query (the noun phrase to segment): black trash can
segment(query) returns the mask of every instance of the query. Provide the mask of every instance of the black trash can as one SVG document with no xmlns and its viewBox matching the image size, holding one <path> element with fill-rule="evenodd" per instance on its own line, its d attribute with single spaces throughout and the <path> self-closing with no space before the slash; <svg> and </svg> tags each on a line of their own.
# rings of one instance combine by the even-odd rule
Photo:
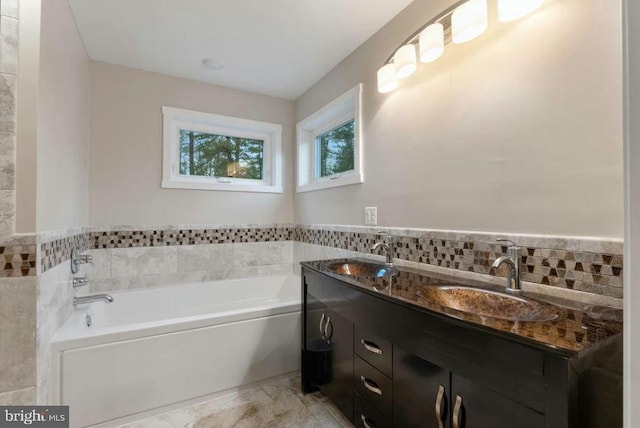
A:
<svg viewBox="0 0 640 428">
<path fill-rule="evenodd" d="M 304 373 L 305 382 L 310 386 L 320 387 L 331 382 L 332 378 L 332 345 L 324 340 L 315 340 L 307 342 L 303 357 L 304 365 L 303 369 Z"/>
</svg>

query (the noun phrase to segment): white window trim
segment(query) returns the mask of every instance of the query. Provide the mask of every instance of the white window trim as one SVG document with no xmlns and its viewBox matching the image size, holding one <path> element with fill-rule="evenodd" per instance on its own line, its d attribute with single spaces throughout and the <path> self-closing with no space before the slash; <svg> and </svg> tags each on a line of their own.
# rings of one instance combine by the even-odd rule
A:
<svg viewBox="0 0 640 428">
<path fill-rule="evenodd" d="M 362 84 L 359 84 L 320 109 L 297 124 L 297 181 L 296 192 L 305 192 L 356 184 L 364 182 L 363 153 L 363 141 L 361 127 L 361 102 Z M 354 120 L 354 169 L 346 172 L 327 177 L 317 178 L 315 172 L 317 167 L 316 138 L 315 137 L 351 120 Z"/>
<path fill-rule="evenodd" d="M 163 175 L 161 184 L 162 188 L 252 192 L 269 193 L 282 193 L 282 125 L 239 118 L 187 110 L 163 106 Z M 239 179 L 223 177 L 205 177 L 180 175 L 179 170 L 180 163 L 179 158 L 180 153 L 179 136 L 180 129 L 216 134 L 263 140 L 264 144 L 264 180 Z"/>
</svg>

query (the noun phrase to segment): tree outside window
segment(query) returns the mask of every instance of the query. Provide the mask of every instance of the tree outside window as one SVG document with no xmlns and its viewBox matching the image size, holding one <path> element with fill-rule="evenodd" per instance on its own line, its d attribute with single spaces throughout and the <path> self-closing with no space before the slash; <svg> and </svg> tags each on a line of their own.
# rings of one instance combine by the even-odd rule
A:
<svg viewBox="0 0 640 428">
<path fill-rule="evenodd" d="M 318 165 L 317 172 L 317 178 L 325 177 L 353 170 L 354 168 L 354 120 L 351 121 L 329 131 L 317 136 L 316 139 Z"/>
<path fill-rule="evenodd" d="M 188 176 L 225 177 L 262 180 L 264 172 L 264 141 L 260 140 L 205 133 L 187 130 L 180 130 L 180 174 Z"/>
</svg>

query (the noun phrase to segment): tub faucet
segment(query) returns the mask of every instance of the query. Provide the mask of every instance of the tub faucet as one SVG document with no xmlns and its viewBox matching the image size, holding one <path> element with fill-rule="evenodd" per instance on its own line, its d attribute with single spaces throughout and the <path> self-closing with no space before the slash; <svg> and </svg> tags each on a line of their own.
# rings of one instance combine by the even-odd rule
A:
<svg viewBox="0 0 640 428">
<path fill-rule="evenodd" d="M 393 237 L 388 232 L 384 231 L 379 231 L 378 234 L 383 236 L 383 240 L 375 243 L 371 248 L 372 252 L 378 250 L 378 248 L 382 248 L 386 253 L 386 263 L 389 267 L 393 265 Z"/>
<path fill-rule="evenodd" d="M 73 305 L 74 307 L 80 304 L 86 304 L 99 301 L 102 301 L 106 303 L 111 303 L 115 300 L 110 295 L 106 294 L 96 294 L 94 295 L 90 295 L 79 297 L 73 297 Z"/>
<path fill-rule="evenodd" d="M 86 274 L 84 277 L 73 277 L 72 282 L 73 288 L 77 288 L 88 285 L 89 284 L 89 280 Z"/>
<path fill-rule="evenodd" d="M 512 241 L 504 239 L 498 239 L 497 242 L 507 242 L 511 244 L 507 249 L 507 254 L 496 259 L 491 266 L 491 267 L 495 269 L 499 268 L 502 264 L 506 264 L 508 266 L 507 283 L 506 291 L 511 293 L 518 294 L 522 292 L 521 283 L 521 255 L 520 253 L 521 247 L 519 247 Z"/>
</svg>

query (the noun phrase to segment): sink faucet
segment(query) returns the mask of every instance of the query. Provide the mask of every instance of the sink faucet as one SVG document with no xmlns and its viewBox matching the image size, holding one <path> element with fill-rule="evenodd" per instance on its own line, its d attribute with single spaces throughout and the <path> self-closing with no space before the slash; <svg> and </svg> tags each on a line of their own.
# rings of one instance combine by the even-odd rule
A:
<svg viewBox="0 0 640 428">
<path fill-rule="evenodd" d="M 517 294 L 522 292 L 521 283 L 521 255 L 520 253 L 521 247 L 519 247 L 512 241 L 504 239 L 498 239 L 497 242 L 507 242 L 511 244 L 507 249 L 507 254 L 496 259 L 491 266 L 491 267 L 495 269 L 499 268 L 502 264 L 506 264 L 509 268 L 507 276 L 507 284 L 506 291 Z"/>
<path fill-rule="evenodd" d="M 80 304 L 86 304 L 98 301 L 103 301 L 106 303 L 111 303 L 115 300 L 110 295 L 106 294 L 97 294 L 93 295 L 89 295 L 80 297 L 73 297 L 73 305 L 74 307 Z"/>
<path fill-rule="evenodd" d="M 392 249 L 393 241 L 393 237 L 388 232 L 384 231 L 378 231 L 377 233 L 383 237 L 383 240 L 375 243 L 371 248 L 372 252 L 378 250 L 378 248 L 382 248 L 386 253 L 386 264 L 392 267 L 393 263 L 393 247 Z"/>
</svg>

